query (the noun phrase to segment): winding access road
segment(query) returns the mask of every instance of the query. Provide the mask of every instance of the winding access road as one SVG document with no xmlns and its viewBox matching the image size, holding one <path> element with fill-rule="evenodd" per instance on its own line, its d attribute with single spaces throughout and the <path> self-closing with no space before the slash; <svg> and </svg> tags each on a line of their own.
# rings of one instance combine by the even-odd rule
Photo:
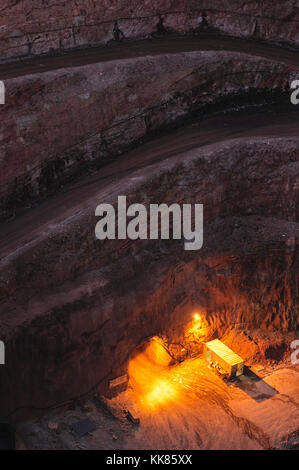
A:
<svg viewBox="0 0 299 470">
<path fill-rule="evenodd" d="M 259 137 L 290 137 L 299 135 L 299 109 L 287 104 L 284 110 L 277 106 L 270 107 L 266 111 L 258 109 L 254 112 L 226 115 L 209 118 L 199 123 L 183 127 L 165 136 L 155 139 L 132 151 L 90 176 L 85 177 L 67 186 L 57 194 L 9 222 L 0 224 L 0 260 L 7 259 L 11 255 L 19 252 L 42 236 L 48 235 L 52 227 L 56 227 L 73 214 L 91 205 L 94 209 L 99 194 L 109 194 L 116 186 L 121 187 L 121 183 L 137 170 L 146 169 L 159 161 L 178 155 L 184 156 L 184 152 L 213 143 L 239 138 Z M 96 47 L 71 51 L 64 54 L 31 58 L 0 65 L 0 79 L 6 79 L 71 67 L 78 67 L 91 63 L 112 61 L 148 55 L 174 54 L 189 51 L 232 51 L 245 53 L 291 65 L 299 70 L 299 56 L 298 52 L 277 46 L 263 43 L 208 34 L 192 38 L 169 37 Z"/>
<path fill-rule="evenodd" d="M 27 58 L 23 58 L 10 63 L 0 64 L 0 79 L 2 80 L 64 68 L 77 67 L 84 65 L 101 62 L 109 62 L 115 60 L 121 60 L 146 56 L 173 54 L 196 51 L 221 51 L 240 52 L 291 65 L 299 68 L 299 56 L 298 51 L 281 47 L 281 46 L 251 40 L 239 39 L 223 36 L 216 36 L 212 34 L 203 34 L 203 35 L 192 37 L 165 37 L 146 40 L 118 43 L 112 43 L 106 46 L 92 47 L 81 49 L 77 49 L 64 53 Z"/>
</svg>

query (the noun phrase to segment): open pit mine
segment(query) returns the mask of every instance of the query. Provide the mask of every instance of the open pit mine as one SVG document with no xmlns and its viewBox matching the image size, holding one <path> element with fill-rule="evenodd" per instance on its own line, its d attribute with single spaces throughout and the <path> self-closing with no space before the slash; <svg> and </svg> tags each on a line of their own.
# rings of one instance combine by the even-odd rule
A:
<svg viewBox="0 0 299 470">
<path fill-rule="evenodd" d="M 125 450 L 258 450 L 299 448 L 299 102 L 299 5 L 298 1 L 138 0 L 55 0 L 2 0 L 0 24 L 0 75 L 2 98 L 0 106 L 0 449 L 82 449 Z M 202 210 L 202 241 L 193 208 L 200 206 Z M 153 206 L 159 211 L 154 229 L 151 218 L 143 216 Z M 121 197 L 126 199 L 125 224 L 118 203 Z M 197 249 L 185 249 L 195 242 Z"/>
</svg>

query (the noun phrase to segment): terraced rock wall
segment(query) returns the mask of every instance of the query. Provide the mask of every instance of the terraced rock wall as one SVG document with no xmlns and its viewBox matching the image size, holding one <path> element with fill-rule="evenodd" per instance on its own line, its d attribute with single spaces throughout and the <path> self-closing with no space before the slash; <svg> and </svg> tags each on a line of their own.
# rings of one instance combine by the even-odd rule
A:
<svg viewBox="0 0 299 470">
<path fill-rule="evenodd" d="M 114 2 L 107 0 L 70 0 L 23 0 L 15 2 L 4 0 L 1 6 L 0 33 L 0 55 L 2 62 L 15 58 L 67 50 L 73 48 L 104 44 L 124 36 L 127 39 L 143 38 L 153 34 L 182 33 L 200 32 L 210 29 L 215 29 L 220 32 L 239 37 L 256 38 L 268 41 L 284 42 L 297 47 L 299 43 L 299 10 L 297 0 L 285 0 L 281 2 L 274 2 L 269 0 L 244 2 L 240 0 L 195 0 L 156 0 L 128 1 L 118 0 Z"/>
</svg>

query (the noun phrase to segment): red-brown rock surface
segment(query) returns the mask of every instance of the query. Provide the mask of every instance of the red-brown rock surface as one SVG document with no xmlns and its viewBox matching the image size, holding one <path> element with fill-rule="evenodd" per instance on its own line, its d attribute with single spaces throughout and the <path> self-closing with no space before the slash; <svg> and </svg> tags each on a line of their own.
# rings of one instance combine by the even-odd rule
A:
<svg viewBox="0 0 299 470">
<path fill-rule="evenodd" d="M 213 0 L 161 0 L 123 1 L 111 2 L 107 0 L 94 1 L 90 0 L 58 0 L 23 0 L 16 2 L 3 0 L 1 7 L 0 32 L 0 48 L 2 61 L 14 58 L 94 45 L 105 44 L 113 39 L 114 22 L 118 20 L 118 27 L 128 39 L 145 37 L 156 32 L 171 32 L 186 33 L 209 28 L 214 28 L 224 33 L 240 37 L 252 37 L 270 41 L 280 41 L 299 46 L 299 21 L 297 0 L 286 0 L 276 3 L 269 0 L 244 2 L 240 0 L 227 1 Z"/>
<path fill-rule="evenodd" d="M 45 407 L 94 389 L 107 393 L 108 380 L 126 371 L 129 357 L 142 342 L 155 335 L 164 335 L 171 344 L 182 344 L 195 311 L 202 318 L 201 340 L 224 335 L 233 346 L 236 331 L 288 332 L 298 330 L 298 205 L 299 151 L 297 110 L 289 106 L 289 88 L 299 69 L 297 56 L 285 48 L 237 40 L 228 51 L 220 40 L 217 50 L 189 50 L 162 46 L 162 36 L 172 33 L 202 32 L 210 29 L 237 36 L 298 45 L 298 9 L 295 0 L 274 6 L 271 2 L 169 1 L 133 2 L 25 1 L 6 3 L 1 7 L 0 46 L 2 62 L 35 54 L 38 58 L 22 62 L 23 71 L 12 62 L 6 80 L 7 102 L 0 109 L 0 214 L 2 219 L 15 218 L 0 225 L 0 298 L 1 340 L 5 341 L 7 362 L 0 372 L 0 415 L 20 406 Z M 204 203 L 204 247 L 198 252 L 184 252 L 183 241 L 99 241 L 95 239 L 95 207 L 102 202 L 116 203 L 118 195 L 126 195 L 129 203 Z M 159 39 L 134 44 L 137 54 L 127 44 L 96 49 L 91 60 L 83 61 L 87 46 L 105 44 L 121 34 L 128 39 L 144 38 L 156 32 Z M 286 345 L 264 340 L 264 357 L 278 359 Z M 84 48 L 53 62 L 41 59 L 39 54 L 76 48 Z M 125 57 L 107 57 L 114 47 L 123 47 Z M 209 111 L 223 112 L 218 118 L 205 119 Z M 162 137 L 174 125 L 183 125 L 182 129 Z M 160 137 L 145 143 L 154 133 Z M 145 47 L 152 42 L 152 51 Z"/>
<path fill-rule="evenodd" d="M 196 310 L 205 318 L 208 326 L 206 337 L 223 334 L 229 325 L 239 325 L 245 329 L 260 328 L 288 331 L 298 329 L 297 282 L 299 229 L 295 202 L 298 198 L 298 138 L 263 138 L 238 139 L 191 150 L 173 157 L 113 179 L 106 185 L 101 182 L 101 188 L 96 184 L 86 189 L 90 198 L 76 198 L 72 192 L 72 206 L 63 205 L 65 194 L 53 200 L 50 207 L 42 206 L 18 221 L 24 233 L 7 232 L 7 240 L 1 243 L 6 253 L 1 263 L 1 308 L 2 334 L 7 346 L 8 363 L 5 370 L 6 395 L 0 401 L 7 408 L 23 404 L 45 406 L 81 393 L 98 383 L 101 393 L 106 390 L 108 380 L 125 371 L 129 356 L 142 341 L 157 334 L 166 334 L 171 342 L 179 341 L 186 326 Z M 95 240 L 94 229 L 96 221 L 94 210 L 99 202 L 115 202 L 121 190 L 133 202 L 202 202 L 205 208 L 205 240 L 203 249 L 198 252 L 185 252 L 181 241 L 110 241 L 102 242 Z M 19 388 L 12 377 L 18 377 Z"/>
<path fill-rule="evenodd" d="M 77 175 L 85 174 L 89 167 L 98 167 L 114 159 L 127 148 L 139 142 L 151 133 L 196 113 L 203 113 L 208 106 L 224 98 L 226 107 L 240 106 L 243 100 L 248 103 L 258 100 L 257 93 L 262 99 L 274 100 L 288 89 L 299 68 L 283 63 L 283 58 L 276 62 L 242 53 L 203 51 L 122 60 L 81 66 L 6 80 L 7 104 L 0 108 L 0 186 L 0 216 L 6 218 L 12 216 L 19 207 L 24 208 L 56 191 L 67 181 Z M 284 101 L 289 102 L 289 95 L 285 95 Z"/>
</svg>

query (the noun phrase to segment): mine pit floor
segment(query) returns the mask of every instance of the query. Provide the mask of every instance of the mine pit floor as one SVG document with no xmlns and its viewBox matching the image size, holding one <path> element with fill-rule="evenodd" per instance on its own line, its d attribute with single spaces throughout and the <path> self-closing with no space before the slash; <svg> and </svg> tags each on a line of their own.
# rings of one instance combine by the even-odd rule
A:
<svg viewBox="0 0 299 470">
<path fill-rule="evenodd" d="M 287 362 L 276 365 L 266 365 L 260 373 L 257 368 L 252 368 L 252 372 L 232 382 L 225 382 L 209 369 L 203 358 L 188 359 L 179 365 L 155 372 L 159 386 L 157 390 L 149 388 L 143 391 L 130 385 L 127 390 L 113 399 L 99 402 L 92 400 L 79 407 L 49 414 L 40 419 L 19 424 L 17 428 L 17 449 L 103 449 L 108 450 L 137 449 L 187 450 L 204 449 L 299 449 L 299 366 L 294 366 Z M 80 438 L 70 429 L 74 423 L 88 419 L 95 424 L 96 430 Z M 140 426 L 135 426 L 126 419 L 124 410 L 133 409 L 140 419 Z"/>
</svg>

